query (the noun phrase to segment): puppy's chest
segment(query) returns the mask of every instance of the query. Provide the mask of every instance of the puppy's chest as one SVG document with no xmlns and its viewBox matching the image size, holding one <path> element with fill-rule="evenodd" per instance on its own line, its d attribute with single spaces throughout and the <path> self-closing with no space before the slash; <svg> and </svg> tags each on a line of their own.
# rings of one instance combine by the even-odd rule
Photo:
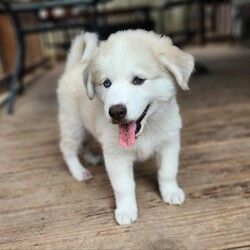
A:
<svg viewBox="0 0 250 250">
<path fill-rule="evenodd" d="M 145 160 L 151 157 L 157 150 L 162 142 L 162 138 L 161 140 L 158 135 L 146 134 L 148 135 L 142 135 L 137 139 L 136 144 L 136 154 L 137 160 L 142 161 L 140 160 Z"/>
<path fill-rule="evenodd" d="M 167 125 L 167 124 L 162 123 L 164 124 L 158 124 L 158 126 L 147 126 L 144 130 L 141 136 L 137 138 L 136 145 L 136 152 L 137 160 L 145 160 L 152 156 L 155 152 L 157 152 L 162 145 L 163 144 L 174 138 L 179 134 L 180 126 L 168 126 Z"/>
</svg>

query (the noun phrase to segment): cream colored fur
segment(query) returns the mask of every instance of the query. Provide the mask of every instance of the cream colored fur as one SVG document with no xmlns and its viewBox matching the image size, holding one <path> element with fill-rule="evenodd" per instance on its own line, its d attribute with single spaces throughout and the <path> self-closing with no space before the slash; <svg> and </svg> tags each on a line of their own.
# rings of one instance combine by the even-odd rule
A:
<svg viewBox="0 0 250 250">
<path fill-rule="evenodd" d="M 102 144 L 105 165 L 115 194 L 116 204 L 115 217 L 118 224 L 128 224 L 137 220 L 138 214 L 135 192 L 135 184 L 133 176 L 133 163 L 137 160 L 144 160 L 155 154 L 158 170 L 158 176 L 159 186 L 163 201 L 170 204 L 183 204 L 185 197 L 184 193 L 177 183 L 178 161 L 180 146 L 180 130 L 182 125 L 178 107 L 175 96 L 176 91 L 175 83 L 179 84 L 181 88 L 188 89 L 188 80 L 193 70 L 194 64 L 193 57 L 174 46 L 169 38 L 141 30 L 116 32 L 107 40 L 97 45 L 96 35 L 87 33 L 77 36 L 73 42 L 66 65 L 66 70 L 59 82 L 58 90 L 59 110 L 59 119 L 61 131 L 61 141 L 60 146 L 65 160 L 74 178 L 80 181 L 93 177 L 89 171 L 79 162 L 78 155 L 82 143 L 86 141 L 89 132 Z M 142 127 L 134 146 L 130 148 L 123 148 L 118 143 L 118 125 L 112 124 L 109 112 L 110 107 L 119 104 L 124 104 L 127 109 L 127 120 L 131 121 L 139 118 L 146 106 L 150 104 L 149 110 L 141 123 Z M 92 155 L 89 150 L 85 150 L 85 156 L 93 163 L 97 163 L 101 158 Z M 136 76 L 146 79 L 142 85 L 132 85 L 132 79 Z M 105 88 L 102 83 L 106 78 L 112 82 L 111 88 Z"/>
</svg>

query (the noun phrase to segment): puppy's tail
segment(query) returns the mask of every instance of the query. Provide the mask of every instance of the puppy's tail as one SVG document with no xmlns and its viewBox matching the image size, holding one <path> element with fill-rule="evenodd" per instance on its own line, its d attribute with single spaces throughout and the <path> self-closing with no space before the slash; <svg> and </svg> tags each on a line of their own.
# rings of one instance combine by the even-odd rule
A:
<svg viewBox="0 0 250 250">
<path fill-rule="evenodd" d="M 71 44 L 71 46 L 68 54 L 66 63 L 65 68 L 66 71 L 70 69 L 76 65 L 77 63 L 86 61 L 90 60 L 97 46 L 98 42 L 98 38 L 96 34 L 87 32 L 85 33 L 82 32 L 74 38 Z"/>
</svg>

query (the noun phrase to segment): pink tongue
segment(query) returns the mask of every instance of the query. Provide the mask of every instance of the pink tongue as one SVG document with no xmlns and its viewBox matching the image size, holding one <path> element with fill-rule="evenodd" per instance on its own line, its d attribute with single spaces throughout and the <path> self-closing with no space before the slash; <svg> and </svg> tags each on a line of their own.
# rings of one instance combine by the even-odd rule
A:
<svg viewBox="0 0 250 250">
<path fill-rule="evenodd" d="M 130 147 L 134 145 L 135 143 L 135 138 L 136 124 L 137 123 L 133 122 L 129 124 L 119 124 L 119 144 L 124 147 Z"/>
</svg>

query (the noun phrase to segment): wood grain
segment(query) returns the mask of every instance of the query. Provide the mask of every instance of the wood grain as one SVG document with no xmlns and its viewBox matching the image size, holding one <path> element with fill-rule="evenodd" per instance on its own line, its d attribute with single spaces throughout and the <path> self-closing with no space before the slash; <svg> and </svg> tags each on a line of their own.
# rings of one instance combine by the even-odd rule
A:
<svg viewBox="0 0 250 250">
<path fill-rule="evenodd" d="M 212 47 L 206 49 L 192 50 L 193 54 L 209 68 L 210 74 L 201 76 L 192 76 L 190 92 L 179 92 L 179 100 L 183 116 L 182 145 L 179 180 L 187 195 L 186 203 L 180 207 L 166 205 L 162 203 L 158 190 L 155 163 L 153 159 L 136 165 L 135 172 L 139 210 L 139 220 L 131 226 L 116 226 L 113 213 L 114 207 L 113 192 L 103 166 L 88 166 L 96 178 L 86 183 L 73 181 L 59 152 L 58 143 L 57 106 L 55 90 L 58 77 L 64 69 L 61 65 L 40 78 L 28 89 L 26 94 L 17 100 L 16 113 L 12 116 L 7 116 L 4 109 L 0 116 L 0 249 L 250 249 L 250 89 L 249 74 L 250 52 L 236 48 Z M 94 149 L 99 150 L 98 144 L 92 142 Z"/>
</svg>

